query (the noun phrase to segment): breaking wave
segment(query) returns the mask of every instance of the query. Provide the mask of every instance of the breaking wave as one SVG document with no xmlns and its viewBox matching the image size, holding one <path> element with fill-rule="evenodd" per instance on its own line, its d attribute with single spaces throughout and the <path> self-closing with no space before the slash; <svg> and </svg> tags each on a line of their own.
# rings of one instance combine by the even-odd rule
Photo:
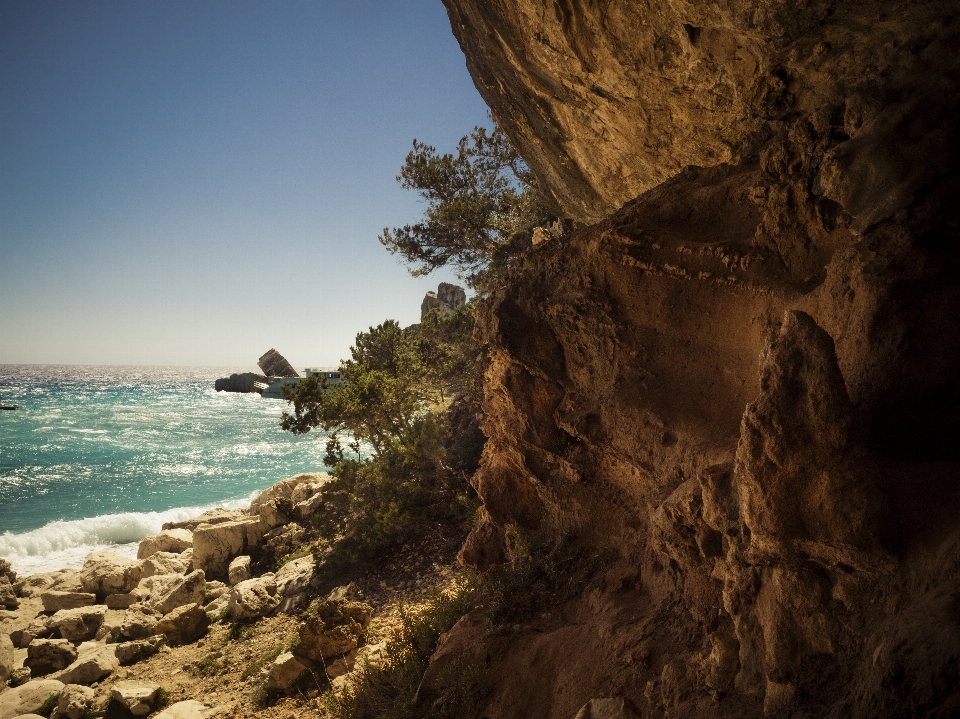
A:
<svg viewBox="0 0 960 719">
<path fill-rule="evenodd" d="M 246 507 L 258 492 L 254 492 L 250 496 L 203 506 L 180 507 L 158 512 L 136 512 L 111 514 L 76 520 L 57 520 L 37 529 L 17 534 L 7 531 L 0 535 L 0 556 L 9 560 L 20 576 L 68 568 L 77 569 L 81 567 L 85 558 L 90 552 L 107 550 L 135 558 L 139 542 L 145 537 L 158 533 L 165 522 L 185 521 L 216 507 L 231 509 Z"/>
</svg>

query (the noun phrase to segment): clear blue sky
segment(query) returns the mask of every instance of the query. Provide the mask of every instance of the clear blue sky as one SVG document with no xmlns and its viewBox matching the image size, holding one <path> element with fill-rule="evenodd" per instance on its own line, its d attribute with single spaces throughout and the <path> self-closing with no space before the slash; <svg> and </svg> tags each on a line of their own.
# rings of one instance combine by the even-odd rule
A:
<svg viewBox="0 0 960 719">
<path fill-rule="evenodd" d="M 254 366 L 259 354 L 274 346 L 297 366 L 337 364 L 359 330 L 390 317 L 406 324 L 418 321 L 422 295 L 451 273 L 415 278 L 376 241 L 381 229 L 416 221 L 423 207 L 414 193 L 401 189 L 394 179 L 414 137 L 447 151 L 476 124 L 486 124 L 486 107 L 473 86 L 440 0 L 133 1 L 0 0 L 0 363 L 166 364 Z"/>
</svg>

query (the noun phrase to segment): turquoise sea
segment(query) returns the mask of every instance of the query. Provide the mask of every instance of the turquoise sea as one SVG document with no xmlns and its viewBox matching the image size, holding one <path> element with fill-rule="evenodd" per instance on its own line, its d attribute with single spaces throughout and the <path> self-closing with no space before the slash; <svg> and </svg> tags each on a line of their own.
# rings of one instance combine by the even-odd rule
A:
<svg viewBox="0 0 960 719">
<path fill-rule="evenodd" d="M 243 369 L 221 368 L 0 365 L 0 403 L 20 405 L 16 411 L 0 411 L 0 557 L 7 557 L 21 575 L 80 565 L 88 552 L 105 547 L 135 557 L 138 540 L 159 531 L 163 522 L 190 518 L 211 507 L 245 507 L 253 495 L 279 480 L 306 471 L 323 471 L 325 437 L 318 432 L 296 437 L 279 429 L 280 414 L 287 404 L 284 400 L 266 400 L 255 394 L 218 393 L 213 389 L 215 379 Z"/>
</svg>

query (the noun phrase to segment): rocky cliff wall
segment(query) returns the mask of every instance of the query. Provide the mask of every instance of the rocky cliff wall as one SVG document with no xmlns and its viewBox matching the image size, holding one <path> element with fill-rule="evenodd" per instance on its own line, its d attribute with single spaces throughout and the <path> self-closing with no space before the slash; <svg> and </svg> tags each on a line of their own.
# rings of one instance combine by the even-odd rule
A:
<svg viewBox="0 0 960 719">
<path fill-rule="evenodd" d="M 647 716 L 945 717 L 960 714 L 960 228 L 957 103 L 960 98 L 960 24 L 951 18 L 957 3 L 856 4 L 804 3 L 552 3 L 447 1 L 451 21 L 479 87 L 541 178 L 572 216 L 589 221 L 625 206 L 588 228 L 532 248 L 479 312 L 478 331 L 492 352 L 486 380 L 487 447 L 474 483 L 484 503 L 484 521 L 463 547 L 463 561 L 482 567 L 510 559 L 517 532 L 530 539 L 574 535 L 587 547 L 613 549 L 619 558 L 583 598 L 490 645 L 491 671 L 501 673 L 488 716 L 570 718 L 591 697 L 626 696 Z"/>
<path fill-rule="evenodd" d="M 690 2 L 683 0 L 550 0 L 443 0 L 478 89 L 544 186 L 570 218 L 592 223 L 689 165 L 705 166 L 739 162 L 765 145 L 780 123 L 842 98 L 869 76 L 881 74 L 893 56 L 911 52 L 952 12 L 953 2 L 769 0 Z"/>
</svg>

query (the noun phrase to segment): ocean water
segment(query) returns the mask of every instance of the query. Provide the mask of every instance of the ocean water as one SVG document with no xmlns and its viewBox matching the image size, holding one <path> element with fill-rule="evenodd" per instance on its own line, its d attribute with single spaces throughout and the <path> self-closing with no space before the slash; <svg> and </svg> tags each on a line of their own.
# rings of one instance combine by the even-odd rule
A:
<svg viewBox="0 0 960 719">
<path fill-rule="evenodd" d="M 213 507 L 245 507 L 256 494 L 277 481 L 304 471 L 324 471 L 325 436 L 317 431 L 297 437 L 279 429 L 280 414 L 288 405 L 284 400 L 266 400 L 255 394 L 217 393 L 213 388 L 215 379 L 243 369 L 228 368 L 54 366 L 48 365 L 0 365 L 0 403 L 20 405 L 17 411 L 0 411 L 0 557 L 8 558 L 21 575 L 81 565 L 88 552 L 105 548 L 134 557 L 139 539 L 159 531 L 163 522 L 187 519 Z"/>
</svg>

